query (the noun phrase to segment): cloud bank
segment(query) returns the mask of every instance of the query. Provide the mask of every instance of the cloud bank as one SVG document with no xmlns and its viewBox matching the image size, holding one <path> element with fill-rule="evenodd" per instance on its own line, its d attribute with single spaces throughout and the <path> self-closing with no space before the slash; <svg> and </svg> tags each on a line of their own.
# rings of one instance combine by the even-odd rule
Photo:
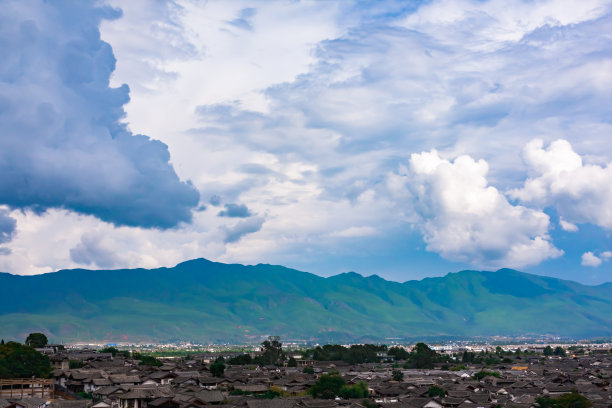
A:
<svg viewBox="0 0 612 408">
<path fill-rule="evenodd" d="M 115 68 L 115 59 L 110 45 L 101 40 L 98 26 L 103 19 L 114 19 L 121 16 L 120 11 L 88 1 L 44 2 L 7 1 L 3 3 L 3 11 L 0 17 L 0 47 L 3 51 L 0 69 L 0 203 L 16 208 L 41 212 L 51 208 L 63 208 L 83 214 L 90 214 L 114 224 L 152 228 L 169 228 L 191 220 L 191 209 L 198 203 L 199 194 L 191 184 L 180 181 L 171 165 L 167 146 L 144 135 L 132 134 L 123 120 L 125 115 L 123 107 L 129 100 L 129 86 L 109 87 L 109 79 Z"/>
</svg>

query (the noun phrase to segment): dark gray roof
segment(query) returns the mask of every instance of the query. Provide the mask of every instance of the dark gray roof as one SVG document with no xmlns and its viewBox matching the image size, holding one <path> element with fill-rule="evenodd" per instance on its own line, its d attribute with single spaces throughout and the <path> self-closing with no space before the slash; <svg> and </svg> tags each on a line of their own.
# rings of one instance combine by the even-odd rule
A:
<svg viewBox="0 0 612 408">
<path fill-rule="evenodd" d="M 225 395 L 225 394 L 220 391 L 216 390 L 204 390 L 195 394 L 195 397 L 202 401 L 209 403 L 217 402 L 221 402 L 227 399 Z"/>
<path fill-rule="evenodd" d="M 270 400 L 248 400 L 247 403 L 248 408 L 292 408 L 298 406 L 297 401 L 289 399 L 274 399 Z"/>
</svg>

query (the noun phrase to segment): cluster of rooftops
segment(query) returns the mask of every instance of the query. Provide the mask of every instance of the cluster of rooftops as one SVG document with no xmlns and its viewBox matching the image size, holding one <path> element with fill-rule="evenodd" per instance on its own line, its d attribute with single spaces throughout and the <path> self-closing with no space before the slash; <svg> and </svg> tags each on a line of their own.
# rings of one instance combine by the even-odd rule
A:
<svg viewBox="0 0 612 408">
<path fill-rule="evenodd" d="M 209 370 L 213 360 L 205 355 L 167 361 L 160 367 L 140 365 L 137 360 L 107 353 L 68 350 L 55 352 L 51 357 L 55 368 L 53 374 L 55 385 L 51 398 L 35 397 L 0 399 L 0 408 L 198 408 L 208 405 L 224 405 L 228 407 L 271 408 L 307 407 L 314 408 L 340 407 L 449 408 L 537 407 L 536 398 L 544 396 L 556 397 L 568 393 L 577 392 L 584 396 L 597 408 L 612 408 L 612 354 L 606 354 L 569 357 L 534 357 L 513 365 L 497 365 L 485 369 L 495 371 L 499 376 L 487 376 L 478 380 L 473 376 L 485 367 L 477 365 L 469 365 L 458 371 L 435 369 L 423 370 L 399 368 L 392 363 L 372 363 L 351 365 L 341 361 L 301 361 L 300 367 L 254 366 L 228 366 L 221 377 L 214 377 Z M 366 383 L 369 391 L 368 399 L 314 399 L 306 393 L 321 376 L 331 372 L 341 376 L 347 384 Z M 430 391 L 433 386 L 443 389 L 445 395 L 432 396 Z M 271 391 L 283 395 L 273 399 L 261 398 Z M 70 361 L 83 361 L 80 368 L 70 369 Z M 402 371 L 401 381 L 397 377 L 397 370 Z M 313 368 L 304 372 L 304 364 Z M 81 399 L 84 394 L 92 399 Z"/>
</svg>

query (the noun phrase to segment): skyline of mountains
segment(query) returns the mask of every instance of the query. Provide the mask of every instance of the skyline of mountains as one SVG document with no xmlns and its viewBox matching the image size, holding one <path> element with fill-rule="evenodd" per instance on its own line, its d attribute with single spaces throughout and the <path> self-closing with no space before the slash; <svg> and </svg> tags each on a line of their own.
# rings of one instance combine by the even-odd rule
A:
<svg viewBox="0 0 612 408">
<path fill-rule="evenodd" d="M 273 265 L 261 264 L 252 266 L 216 263 L 201 258 L 181 263 L 172 268 L 101 270 L 74 269 L 39 275 L 25 276 L 0 273 L 0 287 L 7 288 L 0 299 L 0 338 L 21 340 L 31 332 L 43 332 L 53 341 L 155 341 L 188 340 L 215 343 L 226 342 L 253 343 L 268 335 L 279 335 L 286 340 L 331 341 L 382 341 L 386 339 L 451 338 L 494 336 L 549 335 L 578 338 L 612 335 L 612 282 L 593 286 L 505 269 L 496 272 L 462 271 L 439 277 L 401 283 L 386 280 L 375 275 L 366 277 L 354 272 L 344 273 L 326 278 L 310 273 Z"/>
</svg>

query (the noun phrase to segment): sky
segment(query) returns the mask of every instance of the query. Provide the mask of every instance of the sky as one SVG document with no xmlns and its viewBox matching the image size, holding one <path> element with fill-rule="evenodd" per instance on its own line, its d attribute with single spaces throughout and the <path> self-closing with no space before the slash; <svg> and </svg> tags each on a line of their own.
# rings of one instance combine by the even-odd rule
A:
<svg viewBox="0 0 612 408">
<path fill-rule="evenodd" d="M 494 270 L 505 267 L 591 284 L 612 281 L 612 0 L 469 1 L 465 0 L 401 1 L 265 1 L 131 0 L 81 1 L 3 0 L 0 21 L 0 189 L 0 271 L 28 275 L 68 268 L 104 269 L 169 266 L 198 257 L 226 263 L 279 264 L 325 276 L 350 271 L 403 281 L 467 269 Z"/>
</svg>

